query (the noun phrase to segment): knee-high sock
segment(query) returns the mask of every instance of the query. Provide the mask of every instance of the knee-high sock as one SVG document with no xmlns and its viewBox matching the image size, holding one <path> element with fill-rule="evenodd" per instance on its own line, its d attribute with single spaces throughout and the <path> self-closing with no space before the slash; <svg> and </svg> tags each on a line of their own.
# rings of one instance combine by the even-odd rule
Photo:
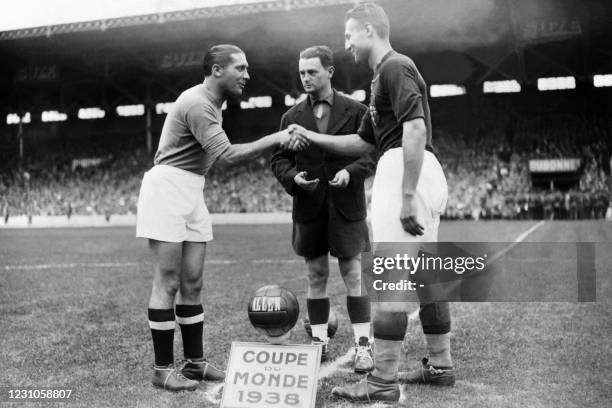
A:
<svg viewBox="0 0 612 408">
<path fill-rule="evenodd" d="M 173 364 L 173 346 L 175 323 L 175 314 L 173 309 L 148 309 L 148 319 L 151 332 L 155 358 L 155 366 L 167 366 Z"/>
<path fill-rule="evenodd" d="M 201 304 L 197 305 L 182 305 L 176 304 L 176 317 L 181 329 L 183 342 L 184 356 L 187 359 L 199 359 L 203 357 L 203 344 L 202 340 L 203 334 L 203 309 Z"/>
<path fill-rule="evenodd" d="M 402 342 L 404 337 L 407 325 L 407 318 L 406 313 L 402 312 L 399 313 L 378 311 L 374 318 L 373 325 L 375 341 L 374 350 L 374 368 L 373 375 L 386 380 L 395 380 L 397 377 Z"/>
<path fill-rule="evenodd" d="M 434 303 L 420 303 L 419 315 L 424 335 L 433 334 L 442 334 L 449 333 L 451 329 L 451 324 L 450 307 L 448 302 L 438 302 Z"/>
<path fill-rule="evenodd" d="M 429 356 L 429 363 L 436 367 L 452 367 L 452 360 L 450 350 L 450 333 L 446 333 L 444 334 L 427 334 L 426 337 Z"/>
<path fill-rule="evenodd" d="M 421 303 L 420 308 L 419 315 L 424 333 L 426 337 L 429 356 L 429 363 L 435 366 L 444 366 L 448 367 L 452 366 L 452 362 L 450 350 L 450 336 L 451 324 L 450 307 L 448 302 L 439 302 L 435 303 Z"/>
<path fill-rule="evenodd" d="M 347 296 L 346 302 L 348 314 L 353 327 L 353 331 L 356 345 L 361 337 L 370 338 L 370 320 L 371 318 L 370 313 L 371 309 L 370 304 L 370 299 L 368 295 L 363 296 Z"/>
</svg>

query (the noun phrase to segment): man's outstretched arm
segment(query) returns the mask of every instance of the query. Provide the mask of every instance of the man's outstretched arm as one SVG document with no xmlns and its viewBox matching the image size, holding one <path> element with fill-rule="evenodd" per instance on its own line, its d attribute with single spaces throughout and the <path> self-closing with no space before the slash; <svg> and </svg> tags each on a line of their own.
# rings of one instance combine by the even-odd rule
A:
<svg viewBox="0 0 612 408">
<path fill-rule="evenodd" d="M 359 157 L 373 150 L 375 146 L 362 139 L 358 134 L 342 135 L 332 135 L 320 134 L 306 129 L 298 125 L 289 125 L 289 131 L 295 136 L 303 136 L 323 149 L 336 154 L 342 155 Z M 289 145 L 292 149 L 296 148 L 293 142 Z"/>
<path fill-rule="evenodd" d="M 287 148 L 292 140 L 299 150 L 309 143 L 306 139 L 298 135 L 291 135 L 288 131 L 284 130 L 268 135 L 249 143 L 231 144 L 219 157 L 217 164 L 221 166 L 232 166 L 250 161 L 275 148 Z"/>
</svg>

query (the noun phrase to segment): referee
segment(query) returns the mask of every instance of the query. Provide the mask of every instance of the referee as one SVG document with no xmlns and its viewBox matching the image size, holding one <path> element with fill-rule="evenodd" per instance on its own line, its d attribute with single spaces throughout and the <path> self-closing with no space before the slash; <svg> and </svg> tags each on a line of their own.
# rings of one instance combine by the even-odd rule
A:
<svg viewBox="0 0 612 408">
<path fill-rule="evenodd" d="M 304 258 L 308 271 L 307 309 L 314 343 L 322 346 L 322 361 L 328 358 L 328 325 L 330 302 L 327 292 L 327 282 L 329 275 L 329 263 L 328 254 L 338 258 L 338 265 L 347 290 L 346 306 L 353 329 L 355 349 L 354 368 L 356 372 L 369 372 L 373 366 L 370 338 L 370 300 L 368 294 L 362 294 L 361 281 L 361 253 L 369 249 L 364 179 L 372 175 L 375 167 L 375 154 L 366 155 L 356 161 L 354 157 L 338 154 L 327 154 L 317 147 L 311 146 L 300 152 L 279 149 L 273 156 L 271 163 L 273 172 L 288 193 L 293 196 L 293 247 L 296 253 Z M 332 51 L 326 46 L 313 46 L 301 51 L 299 61 L 299 72 L 303 87 L 308 97 L 287 111 L 281 119 L 281 130 L 293 124 L 301 125 L 310 130 L 334 135 L 351 134 L 356 132 L 367 107 L 334 90 L 331 83 L 334 72 Z"/>
</svg>

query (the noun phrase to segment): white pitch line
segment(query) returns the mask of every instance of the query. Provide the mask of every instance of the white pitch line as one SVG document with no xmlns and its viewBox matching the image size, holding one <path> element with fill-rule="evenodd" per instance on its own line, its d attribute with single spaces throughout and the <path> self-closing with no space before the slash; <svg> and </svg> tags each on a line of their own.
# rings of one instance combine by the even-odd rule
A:
<svg viewBox="0 0 612 408">
<path fill-rule="evenodd" d="M 333 374 L 339 371 L 340 366 L 349 364 L 352 360 L 354 353 L 353 348 L 350 348 L 345 354 L 337 358 L 337 359 L 322 367 L 319 372 L 319 380 L 328 377 Z"/>
<path fill-rule="evenodd" d="M 37 270 L 54 269 L 68 269 L 82 267 L 109 268 L 118 267 L 135 266 L 139 264 L 135 262 L 126 262 L 124 263 L 77 263 L 55 264 L 32 264 L 10 265 L 6 265 L 2 268 L 5 270 L 22 270 L 33 269 Z"/>
<path fill-rule="evenodd" d="M 90 268 L 112 268 L 138 266 L 142 263 L 135 262 L 102 262 L 100 263 L 71 263 L 49 264 L 18 264 L 1 266 L 1 269 L 6 271 L 17 270 L 36 270 L 59 269 Z M 264 259 L 247 260 L 243 261 L 233 260 L 214 259 L 205 261 L 205 265 L 226 265 L 235 264 L 243 262 L 257 264 L 293 264 L 303 262 L 299 260 L 287 259 L 272 260 Z"/>
<path fill-rule="evenodd" d="M 537 223 L 519 235 L 517 237 L 512 243 L 505 248 L 496 253 L 490 258 L 487 261 L 487 263 L 491 263 L 500 258 L 522 241 L 528 236 L 543 225 L 546 221 L 542 220 Z M 408 315 L 408 323 L 416 323 L 419 318 L 419 310 L 418 308 Z"/>
<path fill-rule="evenodd" d="M 505 248 L 496 253 L 490 258 L 487 261 L 487 263 L 491 263 L 495 261 L 500 258 L 517 245 L 521 242 L 528 236 L 543 225 L 546 221 L 542 220 L 531 227 L 522 233 L 509 245 Z"/>
<path fill-rule="evenodd" d="M 303 263 L 304 261 L 303 260 L 295 259 L 255 259 L 257 260 L 252 260 L 251 263 L 258 264 L 274 264 L 278 263 L 287 264 Z"/>
</svg>

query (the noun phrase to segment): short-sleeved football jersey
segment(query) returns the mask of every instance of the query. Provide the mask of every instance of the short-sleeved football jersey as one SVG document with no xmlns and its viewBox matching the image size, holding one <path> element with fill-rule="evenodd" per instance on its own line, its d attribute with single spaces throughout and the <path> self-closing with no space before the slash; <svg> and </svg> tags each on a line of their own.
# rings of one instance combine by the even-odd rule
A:
<svg viewBox="0 0 612 408">
<path fill-rule="evenodd" d="M 368 112 L 364 116 L 358 133 L 361 138 L 371 144 L 375 144 L 382 154 L 390 149 L 402 146 L 403 123 L 417 118 L 423 118 L 426 124 L 427 132 L 426 149 L 433 151 L 431 140 L 431 122 L 427 96 L 427 86 L 414 63 L 411 59 L 392 50 L 385 55 L 375 70 L 371 86 L 371 94 Z"/>
<path fill-rule="evenodd" d="M 202 83 L 183 92 L 178 98 L 167 115 L 163 127 L 158 149 L 153 163 L 172 166 L 204 176 L 218 158 L 230 145 L 229 139 L 222 127 L 222 101 L 217 99 L 206 88 Z"/>
</svg>

